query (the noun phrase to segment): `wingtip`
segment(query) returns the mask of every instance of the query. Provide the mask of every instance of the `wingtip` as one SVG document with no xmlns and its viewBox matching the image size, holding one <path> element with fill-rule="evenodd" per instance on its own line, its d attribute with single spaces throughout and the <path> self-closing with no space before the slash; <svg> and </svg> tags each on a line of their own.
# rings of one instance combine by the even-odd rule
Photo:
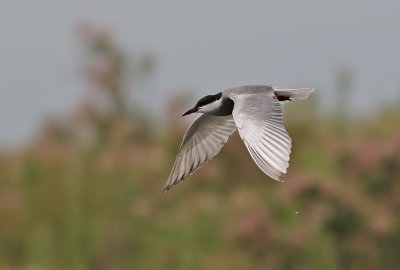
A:
<svg viewBox="0 0 400 270">
<path fill-rule="evenodd" d="M 270 178 L 276 181 L 281 182 L 281 183 L 286 182 L 286 173 L 282 172 L 278 173 L 280 174 L 273 175 L 269 175 L 267 174 Z"/>
<path fill-rule="evenodd" d="M 276 176 L 278 177 L 274 177 L 270 176 L 270 178 L 277 181 L 281 183 L 284 183 L 286 180 L 286 178 L 283 174 L 283 176 L 281 175 Z"/>
<path fill-rule="evenodd" d="M 176 182 L 170 183 L 168 182 L 164 187 L 162 193 L 166 193 L 168 191 L 177 184 Z"/>
<path fill-rule="evenodd" d="M 172 186 L 171 185 L 167 185 L 163 188 L 162 193 L 165 194 Z"/>
<path fill-rule="evenodd" d="M 286 172 L 281 172 L 279 176 L 278 177 L 277 181 L 281 182 L 283 182 L 281 183 L 286 182 Z"/>
</svg>

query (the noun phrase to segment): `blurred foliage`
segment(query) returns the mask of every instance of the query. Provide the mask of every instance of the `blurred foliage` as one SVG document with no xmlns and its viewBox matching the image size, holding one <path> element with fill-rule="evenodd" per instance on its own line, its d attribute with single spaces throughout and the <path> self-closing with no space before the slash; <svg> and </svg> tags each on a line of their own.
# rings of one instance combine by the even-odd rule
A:
<svg viewBox="0 0 400 270">
<path fill-rule="evenodd" d="M 125 103 L 123 79 L 127 71 L 125 58 L 109 36 L 96 32 L 85 33 L 87 47 L 97 56 L 90 59 L 86 79 L 96 93 L 78 107 L 68 123 L 50 122 L 44 126 L 42 134 L 26 149 L 0 154 L 0 269 L 398 269 L 400 262 L 400 135 L 399 109 L 388 110 L 369 119 L 348 119 L 344 122 L 349 128 L 344 132 L 337 128 L 336 118 L 320 118 L 314 100 L 289 104 L 285 114 L 286 127 L 294 140 L 287 182 L 274 182 L 257 169 L 236 132 L 220 154 L 194 175 L 165 194 L 161 192 L 178 149 L 185 128 L 174 123 L 165 135 L 153 135 L 150 120 L 130 111 Z M 102 93 L 106 93 L 106 107 L 92 102 Z M 170 113 L 176 111 L 179 104 L 171 103 Z M 152 72 L 147 63 L 144 68 L 148 72 Z"/>
</svg>

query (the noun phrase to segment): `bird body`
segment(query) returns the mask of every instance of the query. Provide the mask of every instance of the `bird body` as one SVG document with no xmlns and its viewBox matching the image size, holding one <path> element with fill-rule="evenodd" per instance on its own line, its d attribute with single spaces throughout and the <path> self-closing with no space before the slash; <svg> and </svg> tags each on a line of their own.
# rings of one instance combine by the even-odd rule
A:
<svg viewBox="0 0 400 270">
<path fill-rule="evenodd" d="M 201 167 L 219 152 L 232 133 L 237 129 L 251 156 L 257 165 L 265 174 L 278 181 L 283 181 L 288 168 L 291 148 L 291 139 L 283 126 L 282 109 L 283 103 L 295 99 L 306 99 L 315 89 L 311 88 L 295 89 L 280 89 L 269 86 L 257 85 L 253 86 L 244 86 L 228 89 L 214 95 L 208 95 L 199 100 L 195 106 L 181 116 L 197 112 L 204 113 L 193 122 L 184 136 L 180 149 L 166 184 L 164 191 L 168 190 Z"/>
</svg>

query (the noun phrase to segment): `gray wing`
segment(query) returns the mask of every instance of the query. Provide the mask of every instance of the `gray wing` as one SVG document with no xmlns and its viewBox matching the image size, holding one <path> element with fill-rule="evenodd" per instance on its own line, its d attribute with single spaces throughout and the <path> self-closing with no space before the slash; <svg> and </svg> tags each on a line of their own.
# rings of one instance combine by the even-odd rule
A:
<svg viewBox="0 0 400 270">
<path fill-rule="evenodd" d="M 193 173 L 216 155 L 227 141 L 229 137 L 236 129 L 236 125 L 232 115 L 224 116 L 216 116 L 203 114 L 193 122 L 184 137 L 180 149 L 166 184 L 164 191 L 168 190 L 173 186 L 177 184 L 189 175 Z"/>
<path fill-rule="evenodd" d="M 291 150 L 291 139 L 288 134 L 283 125 L 282 108 L 273 91 L 267 88 L 263 91 L 236 91 L 229 94 L 229 96 L 234 102 L 233 117 L 236 123 L 240 135 L 257 166 L 266 174 L 272 178 L 279 181 L 283 181 L 289 165 L 290 154 Z"/>
</svg>

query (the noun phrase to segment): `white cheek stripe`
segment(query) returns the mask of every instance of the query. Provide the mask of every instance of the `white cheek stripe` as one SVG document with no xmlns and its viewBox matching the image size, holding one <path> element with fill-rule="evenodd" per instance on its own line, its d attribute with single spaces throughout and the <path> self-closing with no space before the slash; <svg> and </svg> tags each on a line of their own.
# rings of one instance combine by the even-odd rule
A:
<svg viewBox="0 0 400 270">
<path fill-rule="evenodd" d="M 218 100 L 213 102 L 206 105 L 202 107 L 201 108 L 199 111 L 204 113 L 213 112 L 217 110 L 221 107 L 222 103 L 222 99 L 220 99 Z"/>
</svg>

